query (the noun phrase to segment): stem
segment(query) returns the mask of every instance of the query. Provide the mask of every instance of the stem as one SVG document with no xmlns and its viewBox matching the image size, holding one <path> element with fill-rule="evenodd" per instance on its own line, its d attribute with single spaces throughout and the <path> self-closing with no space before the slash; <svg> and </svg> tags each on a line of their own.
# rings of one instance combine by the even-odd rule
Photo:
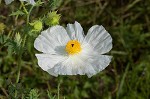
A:
<svg viewBox="0 0 150 99">
<path fill-rule="evenodd" d="M 29 9 L 29 13 L 25 7 L 24 3 L 22 1 L 21 4 L 23 8 L 23 9 L 25 12 L 27 16 L 26 22 L 28 26 L 29 22 L 29 20 L 30 14 L 34 6 L 31 6 L 30 11 Z"/>
<path fill-rule="evenodd" d="M 15 18 L 15 25 L 17 25 L 17 20 L 19 15 L 18 14 Z M 22 7 L 22 3 L 19 8 L 19 11 Z"/>
<path fill-rule="evenodd" d="M 21 64 L 21 56 L 22 56 L 20 51 L 18 58 L 18 64 L 17 62 L 18 70 L 16 80 L 16 85 L 19 81 L 20 76 Z M 15 90 L 15 97 L 17 97 L 17 90 Z"/>
<path fill-rule="evenodd" d="M 18 65 L 18 71 L 16 81 L 17 84 L 19 81 L 20 76 L 21 64 L 21 52 L 18 58 L 18 62 L 17 67 Z"/>
<path fill-rule="evenodd" d="M 27 15 L 28 13 L 28 12 L 26 8 L 25 7 L 24 3 L 22 1 L 21 4 L 23 8 L 23 10 L 24 10 Z"/>
<path fill-rule="evenodd" d="M 27 15 L 27 24 L 29 24 L 29 19 L 31 12 L 34 7 L 35 6 L 32 6 L 29 11 Z"/>
<path fill-rule="evenodd" d="M 18 72 L 16 80 L 16 84 L 17 82 L 18 84 L 20 75 L 21 65 L 21 60 L 22 52 L 22 48 L 24 48 L 27 35 L 25 35 L 23 40 L 22 45 L 20 49 L 20 51 L 18 59 L 18 65 L 17 63 L 18 67 Z"/>
<path fill-rule="evenodd" d="M 121 98 L 120 97 L 121 91 L 122 93 L 123 86 L 125 82 L 125 79 L 127 75 L 130 64 L 128 64 L 122 77 L 119 87 L 117 94 L 117 99 Z"/>
<path fill-rule="evenodd" d="M 59 82 L 57 91 L 58 99 L 60 99 L 60 95 L 59 97 L 60 93 L 59 90 L 60 92 L 60 84 Z"/>
</svg>

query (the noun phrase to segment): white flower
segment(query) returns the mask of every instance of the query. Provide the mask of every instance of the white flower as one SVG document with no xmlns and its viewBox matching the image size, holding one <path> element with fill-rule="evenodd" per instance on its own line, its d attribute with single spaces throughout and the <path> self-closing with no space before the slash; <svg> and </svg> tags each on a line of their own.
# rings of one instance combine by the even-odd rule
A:
<svg viewBox="0 0 150 99">
<path fill-rule="evenodd" d="M 33 0 L 19 0 L 21 1 L 25 1 L 32 5 L 36 4 L 35 3 L 35 1 Z"/>
<path fill-rule="evenodd" d="M 7 5 L 14 1 L 15 0 L 5 0 L 6 5 Z"/>
<path fill-rule="evenodd" d="M 78 22 L 73 23 L 75 24 L 68 24 L 66 28 L 66 30 L 64 27 L 57 25 L 49 28 L 41 33 L 36 39 L 34 43 L 34 47 L 39 51 L 44 52 L 41 54 L 36 54 L 36 56 L 38 60 L 38 65 L 45 71 L 54 76 L 63 75 L 77 75 L 77 74 L 81 75 L 85 75 L 85 74 L 89 77 L 90 77 L 101 71 L 107 67 L 111 61 L 112 56 L 105 55 L 101 55 L 109 52 L 112 48 L 112 39 L 109 33 L 105 30 L 103 26 L 95 25 L 90 28 L 86 36 L 84 34 L 83 30 L 81 26 Z"/>
<path fill-rule="evenodd" d="M 35 3 L 35 1 L 33 0 L 19 0 L 21 1 L 25 1 L 29 3 L 30 4 L 34 5 Z M 6 5 L 7 5 L 14 1 L 15 0 L 5 0 Z"/>
</svg>

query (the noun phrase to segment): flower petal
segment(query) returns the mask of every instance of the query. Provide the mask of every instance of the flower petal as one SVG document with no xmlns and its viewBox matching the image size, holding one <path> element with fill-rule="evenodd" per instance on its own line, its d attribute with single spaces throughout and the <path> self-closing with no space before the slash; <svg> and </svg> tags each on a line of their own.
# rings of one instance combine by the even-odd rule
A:
<svg viewBox="0 0 150 99">
<path fill-rule="evenodd" d="M 66 57 L 58 55 L 42 54 L 36 54 L 36 56 L 38 60 L 38 65 L 45 71 L 49 72 L 51 75 L 51 72 L 48 70 L 54 67 L 54 65 L 64 60 L 65 58 L 66 60 Z M 52 74 L 53 74 L 54 73 L 52 73 Z"/>
<path fill-rule="evenodd" d="M 76 74 L 83 75 L 88 75 L 86 76 L 90 77 L 96 74 L 106 68 L 109 64 L 111 60 L 111 56 L 105 55 L 100 55 L 91 48 L 88 44 L 84 44 L 83 46 L 82 44 L 82 50 L 79 54 L 68 56 L 54 55 L 44 54 L 43 57 L 39 54 L 37 54 L 41 56 L 39 57 L 36 55 L 38 59 L 38 63 L 40 67 L 44 70 L 46 70 L 50 74 L 54 76 L 63 75 L 78 75 Z"/>
<path fill-rule="evenodd" d="M 80 60 L 81 58 L 84 62 L 88 62 L 86 63 L 91 65 L 88 65 L 93 67 L 91 68 L 93 68 L 95 72 L 91 72 L 93 73 L 89 72 L 88 71 L 87 76 L 90 77 L 105 69 L 109 64 L 111 61 L 112 56 L 104 55 L 99 54 L 99 52 L 93 50 L 93 48 L 87 43 L 83 43 L 82 46 L 82 53 L 80 55 Z"/>
<path fill-rule="evenodd" d="M 112 57 L 113 56 L 103 55 L 95 55 L 90 58 L 86 60 L 93 66 L 93 67 L 96 72 L 94 75 L 97 73 L 103 70 L 110 64 Z M 94 76 L 91 74 L 89 74 L 88 77 Z"/>
<path fill-rule="evenodd" d="M 15 0 L 5 0 L 6 5 L 7 5 L 14 1 Z"/>
<path fill-rule="evenodd" d="M 62 62 L 60 62 L 57 64 L 52 68 L 51 69 L 52 72 L 53 70 L 54 74 L 61 75 L 78 75 L 76 74 L 82 75 L 86 75 L 84 74 L 90 75 L 88 74 L 92 75 L 96 73 L 96 72 L 92 66 L 91 64 L 87 64 L 89 63 L 84 61 L 78 57 L 76 57 L 72 58 L 74 57 L 70 58 L 72 57 L 69 58 Z"/>
<path fill-rule="evenodd" d="M 76 57 L 75 59 L 68 58 L 67 60 L 60 62 L 53 67 L 54 68 L 52 68 L 48 70 L 52 71 L 54 76 L 57 75 L 78 75 L 76 74 L 83 75 L 88 75 L 86 76 L 91 77 L 96 74 L 103 70 L 108 66 L 111 61 L 111 58 L 113 57 L 105 55 L 102 55 L 98 56 L 88 57 L 85 61 L 84 59 L 80 57 Z"/>
<path fill-rule="evenodd" d="M 19 0 L 21 1 L 25 1 L 32 5 L 35 5 L 35 1 L 33 0 Z"/>
<path fill-rule="evenodd" d="M 88 32 L 84 40 L 84 42 L 88 43 L 92 46 L 94 50 L 100 52 L 98 53 L 103 54 L 109 52 L 112 48 L 112 39 L 110 35 L 105 29 L 103 26 L 95 25 L 91 27 Z"/>
<path fill-rule="evenodd" d="M 80 22 L 79 24 L 76 20 L 74 24 L 67 24 L 67 25 L 66 29 L 69 36 L 72 40 L 79 40 L 77 41 L 82 42 L 84 39 L 84 33 L 83 29 L 80 24 Z"/>
<path fill-rule="evenodd" d="M 41 35 L 39 35 L 36 39 L 34 43 L 34 47 L 39 51 L 44 52 L 42 53 L 56 54 L 57 50 L 55 49 L 58 47 L 64 47 L 66 44 L 70 39 L 68 35 L 67 34 L 66 30 L 61 26 L 57 25 L 58 26 L 54 26 L 42 32 Z"/>
<path fill-rule="evenodd" d="M 57 64 L 52 68 L 49 70 L 54 72 L 54 74 L 61 75 L 75 75 L 80 74 L 78 75 L 83 75 L 87 74 L 89 77 L 89 75 L 93 75 L 97 73 L 96 72 L 92 66 L 87 60 L 87 59 L 91 57 L 88 56 L 92 54 L 91 52 L 93 51 L 91 47 L 90 47 L 88 43 L 85 44 L 80 47 L 82 47 L 82 51 L 78 54 L 70 56 L 65 60 Z"/>
<path fill-rule="evenodd" d="M 35 1 L 33 0 L 27 0 L 28 3 L 34 5 L 35 5 Z"/>
</svg>

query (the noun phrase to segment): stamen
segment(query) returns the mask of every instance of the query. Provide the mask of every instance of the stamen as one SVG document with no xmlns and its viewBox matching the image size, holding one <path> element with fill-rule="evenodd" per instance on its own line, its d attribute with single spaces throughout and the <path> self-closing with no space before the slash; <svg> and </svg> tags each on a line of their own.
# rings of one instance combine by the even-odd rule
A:
<svg viewBox="0 0 150 99">
<path fill-rule="evenodd" d="M 81 47 L 80 42 L 79 42 L 76 40 L 71 40 L 67 43 L 66 47 L 66 51 L 67 53 L 72 55 L 75 54 L 79 53 L 81 51 Z"/>
</svg>

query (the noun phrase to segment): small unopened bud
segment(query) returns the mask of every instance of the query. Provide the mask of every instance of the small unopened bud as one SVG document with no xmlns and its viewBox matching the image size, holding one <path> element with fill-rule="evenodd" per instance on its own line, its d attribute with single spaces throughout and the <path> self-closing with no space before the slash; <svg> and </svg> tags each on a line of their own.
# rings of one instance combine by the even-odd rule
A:
<svg viewBox="0 0 150 99">
<path fill-rule="evenodd" d="M 57 14 L 57 11 L 53 11 L 53 12 L 48 13 L 46 17 L 45 18 L 45 24 L 49 26 L 51 26 L 59 24 L 60 16 L 61 18 L 60 14 Z"/>
<path fill-rule="evenodd" d="M 15 40 L 18 45 L 20 45 L 22 41 L 21 37 L 19 32 L 15 34 Z"/>
<path fill-rule="evenodd" d="M 37 20 L 32 23 L 29 24 L 34 27 L 34 31 L 41 31 L 43 26 L 41 21 L 39 20 Z"/>
</svg>

